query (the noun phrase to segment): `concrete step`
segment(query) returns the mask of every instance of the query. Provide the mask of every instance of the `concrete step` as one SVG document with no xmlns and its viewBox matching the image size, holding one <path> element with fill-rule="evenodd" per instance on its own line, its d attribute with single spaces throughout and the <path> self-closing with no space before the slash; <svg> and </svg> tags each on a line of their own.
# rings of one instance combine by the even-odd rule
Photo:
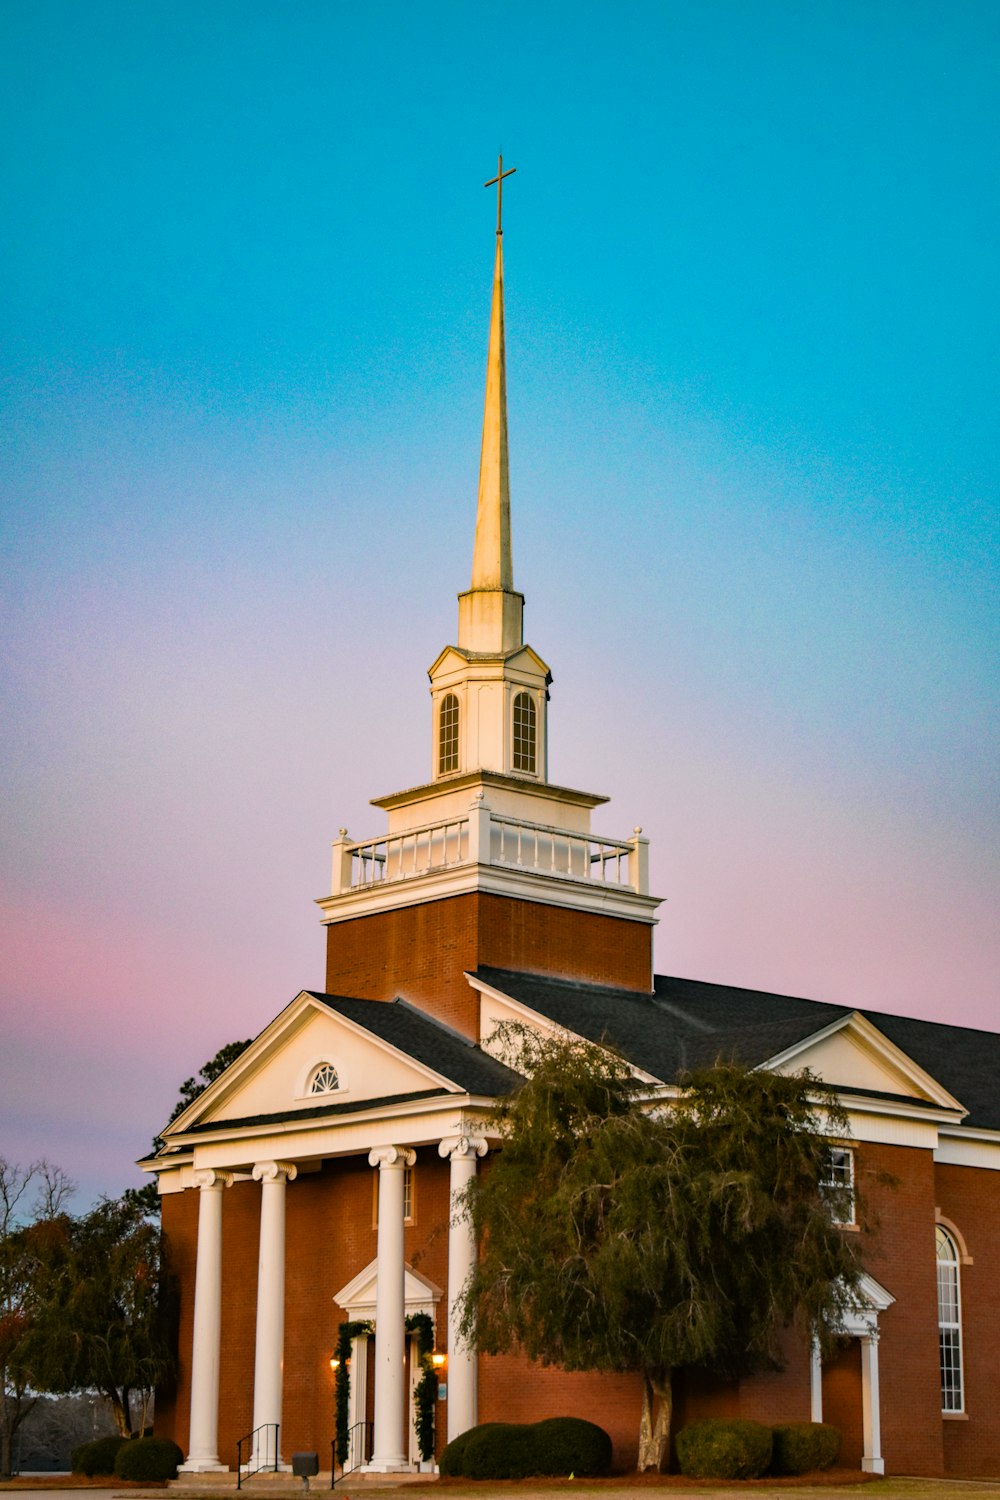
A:
<svg viewBox="0 0 1000 1500">
<path fill-rule="evenodd" d="M 308 1493 L 301 1478 L 288 1473 L 276 1473 L 272 1471 L 244 1478 L 240 1492 L 252 1497 L 267 1495 L 289 1497 L 296 1494 L 326 1495 L 331 1491 L 330 1470 L 310 1478 Z M 335 1494 L 343 1488 L 366 1490 L 435 1481 L 439 1476 L 435 1473 L 401 1472 L 380 1474 L 351 1471 L 344 1479 L 338 1474 Z M 235 1470 L 221 1472 L 185 1475 L 168 1482 L 168 1489 L 183 1494 L 202 1494 L 236 1490 L 237 1480 Z"/>
</svg>

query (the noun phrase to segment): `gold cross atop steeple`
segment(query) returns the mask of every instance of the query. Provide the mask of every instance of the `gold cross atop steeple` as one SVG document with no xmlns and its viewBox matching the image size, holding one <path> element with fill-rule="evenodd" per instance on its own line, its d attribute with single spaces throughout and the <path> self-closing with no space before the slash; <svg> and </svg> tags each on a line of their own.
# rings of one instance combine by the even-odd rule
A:
<svg viewBox="0 0 1000 1500">
<path fill-rule="evenodd" d="M 498 173 L 496 177 L 485 183 L 484 188 L 496 184 L 498 189 L 497 198 L 497 228 L 496 232 L 498 236 L 502 235 L 502 185 L 504 178 L 515 173 L 517 169 L 513 168 L 504 172 L 502 164 L 502 153 L 498 158 Z"/>
</svg>

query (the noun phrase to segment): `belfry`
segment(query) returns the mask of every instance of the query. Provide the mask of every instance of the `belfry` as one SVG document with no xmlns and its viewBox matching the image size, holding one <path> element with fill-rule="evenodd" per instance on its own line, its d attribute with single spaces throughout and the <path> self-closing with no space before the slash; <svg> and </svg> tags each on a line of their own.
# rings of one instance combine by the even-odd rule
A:
<svg viewBox="0 0 1000 1500">
<path fill-rule="evenodd" d="M 827 1419 L 843 1431 L 841 1463 L 866 1470 L 974 1476 L 1000 1473 L 1000 1424 L 994 1399 L 997 1314 L 992 1268 L 1000 1254 L 1000 1037 L 856 1008 L 653 974 L 652 939 L 659 899 L 649 892 L 648 844 L 639 827 L 614 838 L 593 830 L 591 816 L 608 798 L 550 781 L 549 665 L 524 638 L 524 600 L 514 583 L 507 420 L 502 203 L 503 159 L 496 174 L 497 216 L 479 483 L 469 586 L 458 595 L 457 637 L 430 664 L 431 749 L 414 747 L 414 785 L 372 800 L 385 825 L 356 839 L 343 827 L 334 842 L 330 891 L 317 899 L 327 944 L 325 991 L 299 991 L 215 1082 L 162 1130 L 163 1147 L 140 1164 L 158 1179 L 166 1256 L 179 1292 L 176 1383 L 157 1394 L 157 1430 L 184 1448 L 183 1475 L 285 1468 L 292 1452 L 313 1452 L 337 1474 L 432 1469 L 445 1444 L 479 1423 L 571 1415 L 595 1418 L 610 1432 L 619 1469 L 636 1463 L 640 1376 L 540 1367 L 521 1355 L 481 1356 L 461 1325 L 461 1294 L 478 1252 L 461 1194 L 503 1147 L 494 1107 L 522 1082 L 500 1055 L 494 1034 L 505 1021 L 615 1046 L 638 1074 L 653 1106 L 668 1110 L 687 1069 L 728 1057 L 754 1068 L 812 1072 L 838 1089 L 853 1135 L 830 1156 L 841 1186 L 864 1182 L 881 1220 L 876 1260 L 835 1361 L 790 1345 L 784 1370 L 727 1384 L 682 1370 L 674 1392 L 677 1423 L 717 1414 L 778 1422 Z"/>
</svg>

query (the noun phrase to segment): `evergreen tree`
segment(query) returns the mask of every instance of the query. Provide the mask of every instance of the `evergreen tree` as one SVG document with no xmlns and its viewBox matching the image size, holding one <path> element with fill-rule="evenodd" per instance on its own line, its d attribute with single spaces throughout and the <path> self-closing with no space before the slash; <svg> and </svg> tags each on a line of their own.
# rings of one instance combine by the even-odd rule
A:
<svg viewBox="0 0 1000 1500">
<path fill-rule="evenodd" d="M 175 1119 L 247 1049 L 251 1039 L 226 1044 L 200 1069 L 198 1075 L 187 1078 L 180 1086 L 179 1097 L 169 1117 L 168 1124 Z M 164 1142 L 162 1135 L 154 1138 L 152 1149 L 154 1154 L 163 1148 Z"/>
<path fill-rule="evenodd" d="M 489 1354 L 521 1349 L 532 1358 L 574 1369 L 640 1373 L 644 1395 L 640 1435 L 640 1468 L 661 1466 L 669 1439 L 673 1374 L 694 1365 L 729 1379 L 781 1365 L 781 1332 L 793 1323 L 806 1339 L 832 1340 L 839 1312 L 853 1301 L 861 1272 L 857 1235 L 845 1235 L 834 1222 L 844 1209 L 838 1190 L 824 1188 L 830 1140 L 848 1134 L 847 1119 L 831 1091 L 809 1073 L 791 1077 L 726 1064 L 689 1075 L 675 1098 L 655 1098 L 614 1052 L 575 1040 L 544 1040 L 520 1027 L 506 1028 L 507 1060 L 527 1078 L 520 1090 L 498 1106 L 504 1146 L 468 1191 L 466 1204 L 482 1250 L 465 1292 L 463 1329 Z"/>
</svg>

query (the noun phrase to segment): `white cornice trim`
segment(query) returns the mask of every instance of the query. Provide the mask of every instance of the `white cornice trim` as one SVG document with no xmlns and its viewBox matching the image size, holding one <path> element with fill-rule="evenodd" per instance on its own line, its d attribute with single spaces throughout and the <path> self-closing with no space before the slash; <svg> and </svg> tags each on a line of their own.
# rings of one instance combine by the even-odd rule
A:
<svg viewBox="0 0 1000 1500">
<path fill-rule="evenodd" d="M 490 1112 L 495 1104 L 494 1096 L 479 1096 L 461 1092 L 449 1093 L 443 1092 L 425 1099 L 380 1102 L 369 1109 L 360 1109 L 339 1115 L 305 1118 L 292 1115 L 279 1121 L 266 1119 L 248 1125 L 221 1120 L 211 1132 L 187 1133 L 178 1139 L 186 1154 L 204 1148 L 227 1144 L 234 1140 L 247 1141 L 261 1136 L 324 1132 L 387 1119 L 401 1120 L 409 1117 L 418 1118 L 452 1109 Z M 422 1140 L 415 1142 L 401 1140 L 401 1144 L 421 1144 Z M 174 1165 L 175 1159 L 172 1155 L 165 1164 Z"/>
<path fill-rule="evenodd" d="M 481 892 L 640 922 L 651 926 L 659 923 L 655 913 L 663 898 L 640 895 L 630 888 L 571 880 L 558 876 L 544 875 L 507 865 L 466 863 L 397 881 L 389 881 L 315 899 L 323 914 L 321 922 L 325 925 L 474 892 Z"/>
<path fill-rule="evenodd" d="M 495 787 L 591 809 L 610 800 L 607 795 L 590 793 L 544 781 L 481 768 L 456 773 L 391 794 L 369 800 L 371 805 L 387 811 L 440 796 L 443 790 L 461 790 L 466 788 Z"/>
</svg>

